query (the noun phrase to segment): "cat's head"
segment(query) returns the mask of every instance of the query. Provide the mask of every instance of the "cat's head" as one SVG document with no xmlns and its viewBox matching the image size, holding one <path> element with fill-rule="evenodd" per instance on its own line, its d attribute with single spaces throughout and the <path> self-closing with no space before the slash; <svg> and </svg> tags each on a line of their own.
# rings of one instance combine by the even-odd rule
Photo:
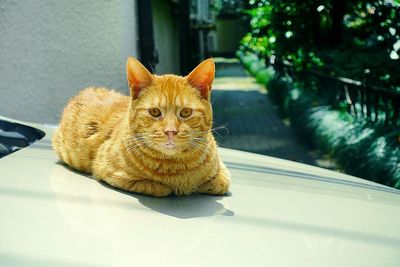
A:
<svg viewBox="0 0 400 267">
<path fill-rule="evenodd" d="M 212 110 L 210 102 L 210 98 L 211 86 L 214 79 L 215 67 L 213 60 L 209 59 L 202 62 L 188 75 L 184 77 L 173 75 L 153 75 L 137 60 L 133 58 L 128 58 L 127 63 L 127 76 L 131 97 L 131 102 L 129 120 L 129 126 L 135 145 L 140 146 L 147 147 L 167 155 L 173 155 L 179 152 L 201 149 L 207 140 L 207 135 L 210 131 L 212 126 Z"/>
</svg>

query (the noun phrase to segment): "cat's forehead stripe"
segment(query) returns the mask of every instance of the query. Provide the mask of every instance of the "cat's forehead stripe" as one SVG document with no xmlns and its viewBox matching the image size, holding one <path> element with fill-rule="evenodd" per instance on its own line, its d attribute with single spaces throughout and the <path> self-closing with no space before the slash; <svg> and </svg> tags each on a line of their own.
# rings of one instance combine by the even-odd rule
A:
<svg viewBox="0 0 400 267">
<path fill-rule="evenodd" d="M 162 107 L 166 107 L 172 105 L 179 107 L 186 107 L 197 108 L 198 106 L 194 100 L 197 97 L 193 94 L 195 93 L 188 83 L 185 78 L 177 76 L 171 75 L 164 76 L 154 76 L 157 78 L 153 84 L 149 89 L 149 94 L 144 103 L 145 105 Z"/>
</svg>

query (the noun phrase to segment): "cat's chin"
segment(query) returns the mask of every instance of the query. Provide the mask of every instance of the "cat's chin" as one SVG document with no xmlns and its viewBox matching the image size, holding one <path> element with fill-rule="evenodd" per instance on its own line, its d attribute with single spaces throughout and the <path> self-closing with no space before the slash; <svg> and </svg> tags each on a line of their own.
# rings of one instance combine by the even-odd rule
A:
<svg viewBox="0 0 400 267">
<path fill-rule="evenodd" d="M 173 143 L 167 143 L 165 146 L 166 149 L 169 150 L 176 149 L 176 145 Z"/>
<path fill-rule="evenodd" d="M 162 146 L 160 146 L 158 150 L 162 153 L 168 156 L 172 156 L 176 154 L 179 150 L 177 146 L 178 145 L 172 144 L 166 144 Z"/>
</svg>

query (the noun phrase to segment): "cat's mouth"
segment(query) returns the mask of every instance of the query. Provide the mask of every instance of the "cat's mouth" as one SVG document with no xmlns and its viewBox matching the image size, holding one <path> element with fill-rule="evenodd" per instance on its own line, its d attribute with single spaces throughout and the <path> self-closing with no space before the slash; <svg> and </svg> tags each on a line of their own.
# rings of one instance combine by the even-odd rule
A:
<svg viewBox="0 0 400 267">
<path fill-rule="evenodd" d="M 165 146 L 168 149 L 172 149 L 176 148 L 176 145 L 174 141 L 173 140 L 173 135 L 174 134 L 170 133 L 168 135 L 168 140 Z"/>
<path fill-rule="evenodd" d="M 170 140 L 166 143 L 165 147 L 168 149 L 172 149 L 176 148 L 176 144 L 171 140 Z"/>
</svg>

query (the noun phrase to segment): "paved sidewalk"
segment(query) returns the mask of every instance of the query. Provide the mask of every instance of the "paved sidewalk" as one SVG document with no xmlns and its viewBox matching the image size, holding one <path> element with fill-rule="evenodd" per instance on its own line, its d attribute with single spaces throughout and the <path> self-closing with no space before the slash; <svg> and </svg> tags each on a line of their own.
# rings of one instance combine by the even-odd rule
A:
<svg viewBox="0 0 400 267">
<path fill-rule="evenodd" d="M 223 129 L 218 130 L 219 135 L 214 134 L 220 146 L 262 154 L 304 163 L 309 164 L 316 165 L 316 161 L 311 154 L 308 147 L 300 142 L 291 128 L 285 125 L 279 117 L 277 111 L 268 99 L 265 89 L 255 82 L 255 79 L 247 75 L 240 63 L 236 60 L 218 59 L 216 61 L 217 70 L 216 73 L 216 79 L 213 86 L 212 99 L 214 115 L 214 127 L 226 125 L 230 133 Z"/>
</svg>

